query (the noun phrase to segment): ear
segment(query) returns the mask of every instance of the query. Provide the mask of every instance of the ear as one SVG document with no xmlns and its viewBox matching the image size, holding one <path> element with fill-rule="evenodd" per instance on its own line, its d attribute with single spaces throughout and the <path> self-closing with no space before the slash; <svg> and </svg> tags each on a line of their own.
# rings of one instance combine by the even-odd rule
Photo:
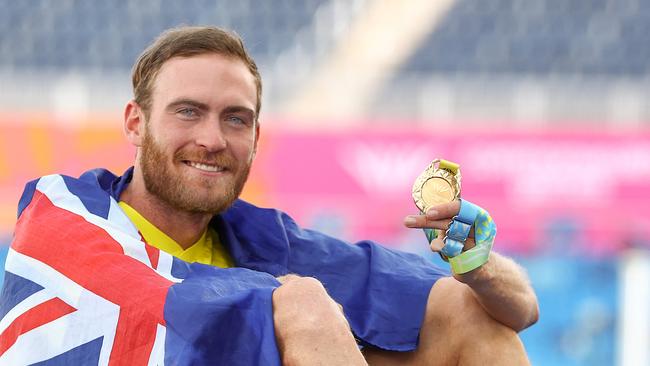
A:
<svg viewBox="0 0 650 366">
<path fill-rule="evenodd" d="M 126 105 L 124 113 L 124 124 L 123 126 L 124 132 L 128 140 L 136 147 L 140 147 L 144 138 L 145 128 L 145 117 L 141 107 L 133 100 L 130 100 Z"/>
<path fill-rule="evenodd" d="M 260 136 L 260 125 L 259 121 L 260 120 L 256 121 L 255 130 L 255 138 L 253 150 L 253 157 L 256 155 L 258 143 Z"/>
</svg>

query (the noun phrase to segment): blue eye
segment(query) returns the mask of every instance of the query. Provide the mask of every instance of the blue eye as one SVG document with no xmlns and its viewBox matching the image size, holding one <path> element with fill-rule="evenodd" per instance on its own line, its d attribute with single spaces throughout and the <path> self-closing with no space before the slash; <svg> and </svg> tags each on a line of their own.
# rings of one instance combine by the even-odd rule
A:
<svg viewBox="0 0 650 366">
<path fill-rule="evenodd" d="M 197 113 L 194 109 L 190 108 L 183 108 L 179 110 L 176 113 L 181 115 L 182 117 L 187 118 L 193 118 L 197 117 Z"/>
<path fill-rule="evenodd" d="M 227 119 L 227 120 L 236 124 L 246 124 L 246 123 L 243 119 L 236 116 L 229 116 Z"/>
</svg>

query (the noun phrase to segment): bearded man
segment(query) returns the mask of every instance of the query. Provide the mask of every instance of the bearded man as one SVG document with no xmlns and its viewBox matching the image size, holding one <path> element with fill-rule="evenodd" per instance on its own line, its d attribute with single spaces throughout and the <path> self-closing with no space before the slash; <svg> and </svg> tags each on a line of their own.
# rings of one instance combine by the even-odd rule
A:
<svg viewBox="0 0 650 366">
<path fill-rule="evenodd" d="M 124 132 L 137 151 L 134 166 L 118 177 L 100 168 L 74 178 L 53 174 L 28 183 L 19 205 L 19 218 L 6 266 L 7 272 L 0 309 L 0 364 L 23 365 L 49 361 L 64 364 L 95 364 L 354 365 L 516 365 L 529 363 L 517 333 L 535 322 L 538 316 L 537 300 L 521 269 L 512 261 L 495 253 L 470 271 L 450 274 L 417 256 L 385 248 L 370 241 L 350 244 L 314 231 L 300 229 L 291 218 L 277 210 L 259 208 L 238 199 L 254 159 L 259 138 L 262 83 L 257 67 L 236 35 L 215 27 L 184 27 L 166 31 L 140 56 L 133 70 L 134 99 L 124 109 Z M 445 229 L 463 206 L 458 200 L 434 207 L 425 214 L 406 217 L 405 226 L 414 228 Z M 476 245 L 472 234 L 459 248 L 466 252 Z M 438 252 L 444 243 L 438 238 L 430 244 Z"/>
</svg>

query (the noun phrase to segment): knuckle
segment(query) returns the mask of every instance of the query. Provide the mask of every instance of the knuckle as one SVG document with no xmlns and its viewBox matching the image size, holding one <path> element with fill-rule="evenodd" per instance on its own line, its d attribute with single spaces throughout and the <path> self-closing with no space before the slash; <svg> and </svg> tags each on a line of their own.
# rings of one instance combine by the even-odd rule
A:
<svg viewBox="0 0 650 366">
<path fill-rule="evenodd" d="M 326 290 L 320 281 L 312 277 L 291 276 L 290 279 L 281 284 L 282 285 L 275 290 L 285 297 L 290 297 L 313 296 L 317 294 L 326 294 Z"/>
<path fill-rule="evenodd" d="M 307 290 L 325 290 L 324 287 L 320 281 L 313 277 L 301 277 L 293 281 L 295 285 Z"/>
<path fill-rule="evenodd" d="M 284 284 L 297 279 L 301 277 L 300 276 L 293 274 L 288 274 L 281 276 L 277 277 L 277 280 L 282 284 Z"/>
<path fill-rule="evenodd" d="M 320 329 L 326 324 L 347 324 L 340 305 L 333 300 L 328 294 L 321 282 L 314 278 L 308 277 L 300 277 L 277 288 L 274 293 L 274 318 L 276 322 L 285 326 L 289 326 L 293 329 L 301 331 L 306 331 L 311 329 L 316 330 Z"/>
</svg>

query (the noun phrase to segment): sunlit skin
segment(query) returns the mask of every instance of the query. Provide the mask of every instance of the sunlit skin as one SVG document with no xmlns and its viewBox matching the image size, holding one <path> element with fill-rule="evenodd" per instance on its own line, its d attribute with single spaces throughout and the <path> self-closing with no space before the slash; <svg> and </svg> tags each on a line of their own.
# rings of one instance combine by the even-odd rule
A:
<svg viewBox="0 0 650 366">
<path fill-rule="evenodd" d="M 155 80 L 152 96 L 152 103 L 148 122 L 142 109 L 134 100 L 126 105 L 124 129 L 129 141 L 138 148 L 133 179 L 120 198 L 135 209 L 184 248 L 188 248 L 201 237 L 213 215 L 227 208 L 239 194 L 246 180 L 257 146 L 259 131 L 255 109 L 257 98 L 254 78 L 243 62 L 216 54 L 205 54 L 186 58 L 176 57 L 164 63 Z"/>
</svg>

